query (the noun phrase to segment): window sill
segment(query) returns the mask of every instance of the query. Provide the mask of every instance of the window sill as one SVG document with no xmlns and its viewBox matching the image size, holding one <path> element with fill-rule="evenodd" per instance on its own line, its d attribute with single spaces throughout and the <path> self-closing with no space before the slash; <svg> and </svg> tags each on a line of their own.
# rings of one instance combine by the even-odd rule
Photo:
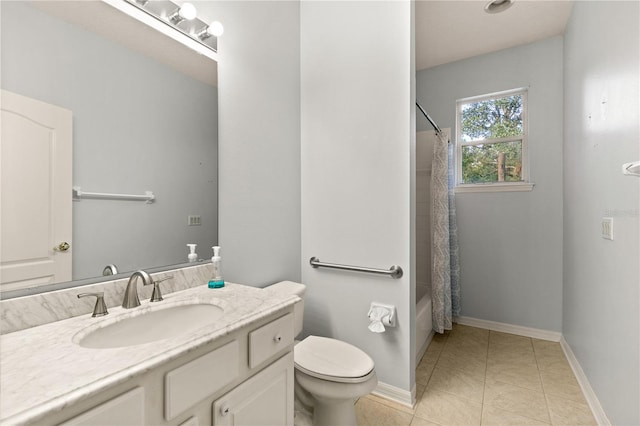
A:
<svg viewBox="0 0 640 426">
<path fill-rule="evenodd" d="M 524 182 L 515 182 L 513 183 L 505 183 L 483 184 L 464 184 L 456 186 L 454 190 L 457 193 L 493 192 L 531 192 L 535 184 Z"/>
</svg>

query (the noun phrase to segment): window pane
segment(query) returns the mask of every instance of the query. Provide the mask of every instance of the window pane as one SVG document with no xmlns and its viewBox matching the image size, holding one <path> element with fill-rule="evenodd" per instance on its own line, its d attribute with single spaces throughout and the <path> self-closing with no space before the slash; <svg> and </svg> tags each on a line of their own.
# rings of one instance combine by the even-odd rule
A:
<svg viewBox="0 0 640 426">
<path fill-rule="evenodd" d="M 471 141 L 492 138 L 500 138 L 521 135 L 523 132 L 523 98 L 522 94 L 518 94 L 498 99 L 488 100 L 465 104 L 461 105 L 461 113 L 462 141 Z"/>
<path fill-rule="evenodd" d="M 484 183 L 507 182 L 515 182 L 522 181 L 522 141 L 509 142 L 492 144 L 466 146 L 462 146 L 462 183 Z"/>
</svg>

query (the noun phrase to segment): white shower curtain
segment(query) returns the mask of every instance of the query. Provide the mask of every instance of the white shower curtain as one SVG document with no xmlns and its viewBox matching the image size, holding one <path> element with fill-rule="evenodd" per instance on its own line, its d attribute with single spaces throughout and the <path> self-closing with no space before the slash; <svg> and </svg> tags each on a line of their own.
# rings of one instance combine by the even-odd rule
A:
<svg viewBox="0 0 640 426">
<path fill-rule="evenodd" d="M 432 296 L 433 328 L 436 332 L 441 333 L 452 328 L 452 318 L 459 315 L 460 306 L 459 302 L 460 296 L 458 246 L 455 206 L 453 187 L 454 183 L 453 164 L 453 150 L 446 135 L 441 132 L 436 133 L 432 167 L 431 194 L 432 248 Z"/>
</svg>

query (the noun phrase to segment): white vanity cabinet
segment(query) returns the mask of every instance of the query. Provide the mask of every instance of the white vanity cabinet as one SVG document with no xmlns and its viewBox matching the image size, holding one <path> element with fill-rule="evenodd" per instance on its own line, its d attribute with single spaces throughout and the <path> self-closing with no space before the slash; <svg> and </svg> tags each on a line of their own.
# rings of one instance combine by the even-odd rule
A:
<svg viewBox="0 0 640 426">
<path fill-rule="evenodd" d="M 213 405 L 213 425 L 218 426 L 293 425 L 293 410 L 294 396 L 293 392 L 294 378 L 293 353 L 289 353 L 272 364 L 216 401 Z"/>
<path fill-rule="evenodd" d="M 183 425 L 187 426 L 222 425 L 293 425 L 294 400 L 293 315 L 289 309 L 249 324 L 226 336 L 215 340 L 168 362 L 86 399 L 78 402 L 45 419 L 45 424 L 76 425 Z"/>
</svg>

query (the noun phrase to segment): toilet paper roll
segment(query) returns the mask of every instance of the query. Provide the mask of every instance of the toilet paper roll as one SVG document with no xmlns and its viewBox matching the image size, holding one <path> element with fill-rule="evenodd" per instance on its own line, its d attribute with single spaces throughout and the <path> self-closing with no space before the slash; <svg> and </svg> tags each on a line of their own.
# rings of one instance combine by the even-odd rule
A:
<svg viewBox="0 0 640 426">
<path fill-rule="evenodd" d="M 383 323 L 384 319 L 389 316 L 389 312 L 385 309 L 380 307 L 375 307 L 369 311 L 369 318 L 371 322 L 368 328 L 371 332 L 377 333 L 381 333 L 386 330 Z"/>
</svg>

